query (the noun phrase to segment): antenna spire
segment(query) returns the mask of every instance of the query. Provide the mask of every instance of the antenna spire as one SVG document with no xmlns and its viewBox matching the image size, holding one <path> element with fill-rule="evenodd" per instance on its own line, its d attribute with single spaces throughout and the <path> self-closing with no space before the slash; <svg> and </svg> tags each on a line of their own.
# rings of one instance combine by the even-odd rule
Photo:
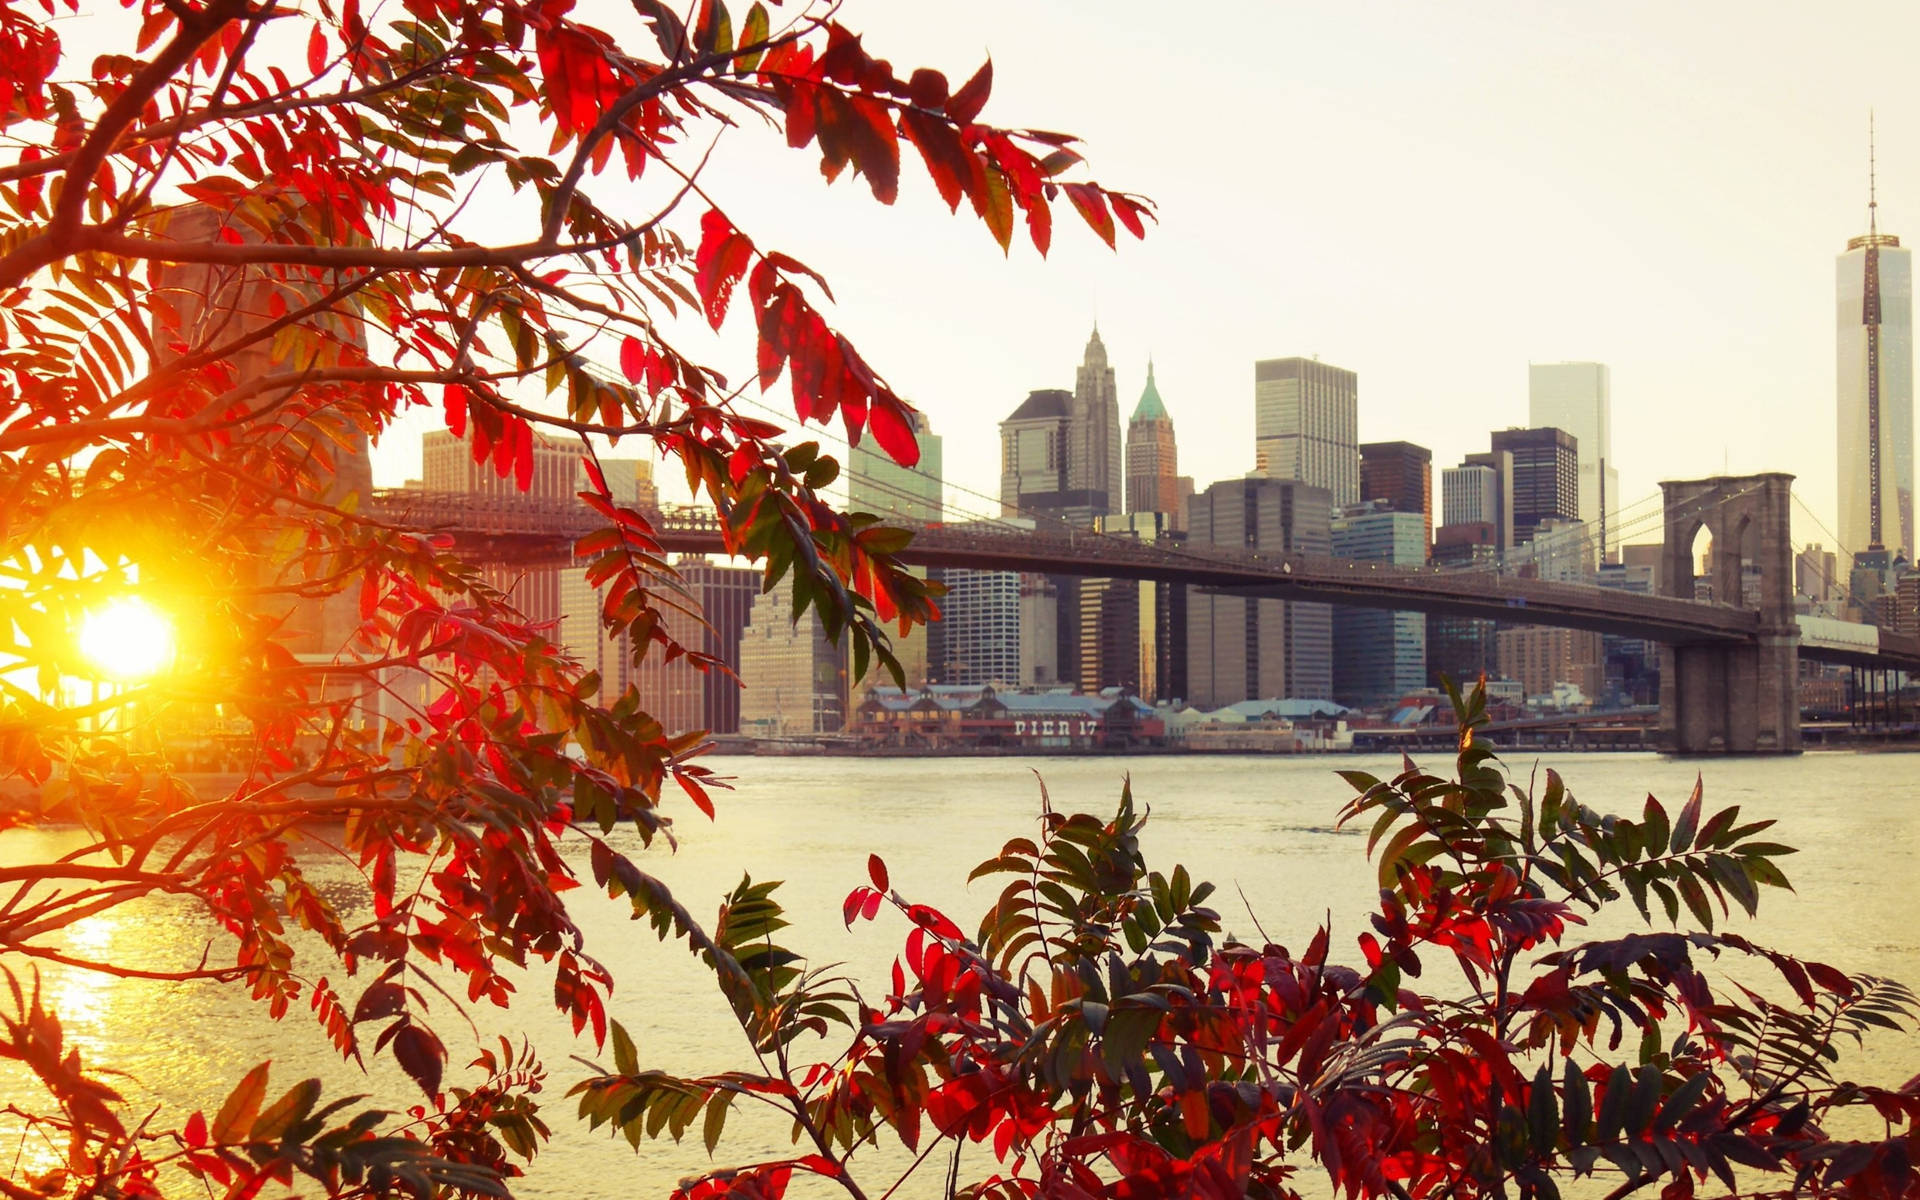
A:
<svg viewBox="0 0 1920 1200">
<path fill-rule="evenodd" d="M 1869 121 L 1869 208 L 1870 234 L 1877 234 L 1877 173 L 1874 114 L 1870 108 Z"/>
</svg>

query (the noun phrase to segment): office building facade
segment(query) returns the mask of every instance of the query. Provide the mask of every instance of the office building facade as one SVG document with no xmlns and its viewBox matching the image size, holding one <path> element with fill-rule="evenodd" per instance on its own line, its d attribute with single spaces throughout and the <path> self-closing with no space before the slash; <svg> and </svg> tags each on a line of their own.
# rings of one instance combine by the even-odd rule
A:
<svg viewBox="0 0 1920 1200">
<path fill-rule="evenodd" d="M 1361 502 L 1384 506 L 1396 512 L 1418 514 L 1422 519 L 1422 544 L 1430 546 L 1433 532 L 1433 496 L 1432 453 L 1427 448 L 1403 441 L 1365 443 L 1359 447 L 1360 459 Z"/>
<path fill-rule="evenodd" d="M 1214 594 L 1193 590 L 1188 593 L 1188 702 L 1196 707 L 1213 708 L 1252 699 L 1331 699 L 1332 687 L 1332 614 L 1328 605 Z M 1188 537 L 1191 543 L 1270 553 L 1330 554 L 1332 499 L 1327 489 L 1278 479 L 1249 478 L 1219 482 L 1194 497 L 1190 510 Z"/>
<path fill-rule="evenodd" d="M 1579 460 L 1577 439 L 1565 430 L 1550 427 L 1500 430 L 1492 434 L 1492 452 L 1510 456 L 1512 544 L 1529 542 L 1542 521 L 1579 519 Z"/>
<path fill-rule="evenodd" d="M 1255 476 L 1301 482 L 1327 491 L 1335 508 L 1344 508 L 1361 500 L 1357 405 L 1357 376 L 1351 371 L 1306 358 L 1283 358 L 1255 362 Z"/>
<path fill-rule="evenodd" d="M 1529 364 L 1529 424 L 1535 428 L 1559 428 L 1575 437 L 1578 453 L 1578 511 L 1574 515 L 1587 525 L 1597 555 L 1612 556 L 1618 545 L 1615 515 L 1620 507 L 1618 473 L 1613 457 L 1609 366 L 1592 362 Z"/>
<path fill-rule="evenodd" d="M 1178 471 L 1175 429 L 1158 390 L 1150 362 L 1145 387 L 1128 423 L 1126 450 L 1126 513 L 1168 513 L 1175 528 L 1183 528 L 1186 496 L 1191 494 L 1191 481 L 1187 479 L 1184 490 Z"/>
<path fill-rule="evenodd" d="M 1333 700 L 1346 706 L 1371 707 L 1384 704 L 1426 686 L 1426 617 L 1419 613 L 1341 606 L 1333 608 Z M 1371 501 L 1350 509 L 1331 522 L 1330 537 L 1332 553 L 1337 557 L 1409 567 L 1424 565 L 1428 549 L 1424 513 L 1396 511 Z"/>
</svg>

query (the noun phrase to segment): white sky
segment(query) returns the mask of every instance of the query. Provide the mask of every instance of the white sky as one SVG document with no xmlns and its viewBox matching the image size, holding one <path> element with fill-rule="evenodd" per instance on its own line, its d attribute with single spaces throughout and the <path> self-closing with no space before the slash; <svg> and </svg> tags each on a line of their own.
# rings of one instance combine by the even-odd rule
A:
<svg viewBox="0 0 1920 1200">
<path fill-rule="evenodd" d="M 1834 257 L 1865 225 L 1866 112 L 1878 110 L 1882 228 L 1920 242 L 1920 91 L 1909 83 L 1920 5 L 1751 3 L 1267 3 L 1184 8 L 1145 2 L 847 0 L 843 18 L 902 73 L 919 64 L 943 68 L 957 86 L 990 51 L 996 80 L 987 120 L 1078 133 L 1099 182 L 1151 195 L 1161 207 L 1158 230 L 1112 254 L 1062 209 L 1047 262 L 1019 239 L 1006 259 L 971 213 L 950 217 L 912 160 L 895 209 L 875 205 L 862 180 L 821 186 L 816 155 L 747 129 L 717 156 L 713 185 L 742 228 L 825 272 L 841 301 L 833 318 L 944 437 L 948 480 L 990 495 L 998 489 L 997 423 L 1034 387 L 1069 387 L 1095 313 L 1118 375 L 1123 421 L 1139 395 L 1149 352 L 1178 435 L 1182 469 L 1202 487 L 1251 467 L 1253 360 L 1309 354 L 1358 372 L 1362 440 L 1406 439 L 1431 447 L 1437 471 L 1526 417 L 1527 362 L 1590 358 L 1612 366 L 1615 451 L 1628 504 L 1669 478 L 1773 469 L 1797 473 L 1800 498 L 1834 525 Z M 377 456 L 383 483 L 414 473 L 420 421 L 392 434 Z M 582 0 L 580 15 L 615 22 L 613 0 Z M 1796 540 L 1832 541 L 1797 515 Z M 950 493 L 953 507 L 979 508 L 978 498 Z"/>
</svg>

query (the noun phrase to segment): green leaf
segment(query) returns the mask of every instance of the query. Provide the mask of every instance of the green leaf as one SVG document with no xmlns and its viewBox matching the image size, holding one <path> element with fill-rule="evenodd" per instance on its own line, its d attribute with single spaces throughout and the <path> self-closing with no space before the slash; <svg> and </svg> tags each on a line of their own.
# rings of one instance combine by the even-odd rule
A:
<svg viewBox="0 0 1920 1200">
<path fill-rule="evenodd" d="M 746 52 L 734 58 L 735 69 L 742 71 L 751 71 L 757 66 L 764 54 L 764 48 L 760 45 L 767 40 L 770 24 L 768 12 L 762 3 L 756 2 L 751 7 L 742 27 L 738 43 Z"/>
<path fill-rule="evenodd" d="M 1647 1130 L 1662 1089 L 1662 1072 L 1658 1066 L 1649 1063 L 1641 1068 L 1626 1102 L 1623 1117 L 1625 1131 L 1630 1135 L 1639 1135 Z"/>
<path fill-rule="evenodd" d="M 1679 892 L 1693 915 L 1707 930 L 1711 931 L 1714 926 L 1711 904 L 1698 879 L 1689 872 L 1680 874 L 1677 880 Z"/>
<path fill-rule="evenodd" d="M 1533 1146 L 1537 1152 L 1544 1155 L 1552 1152 L 1558 1140 L 1560 1121 L 1551 1065 L 1544 1062 L 1538 1069 L 1529 1093 L 1528 1120 Z"/>
<path fill-rule="evenodd" d="M 1564 1106 L 1564 1124 L 1570 1145 L 1577 1146 L 1584 1142 L 1588 1123 L 1592 1114 L 1591 1096 L 1587 1078 L 1579 1069 L 1571 1057 L 1564 1061 L 1562 1089 Z"/>
<path fill-rule="evenodd" d="M 1648 795 L 1643 814 L 1643 839 L 1650 854 L 1657 855 L 1668 843 L 1671 831 L 1670 820 L 1664 808 L 1654 796 Z"/>
</svg>

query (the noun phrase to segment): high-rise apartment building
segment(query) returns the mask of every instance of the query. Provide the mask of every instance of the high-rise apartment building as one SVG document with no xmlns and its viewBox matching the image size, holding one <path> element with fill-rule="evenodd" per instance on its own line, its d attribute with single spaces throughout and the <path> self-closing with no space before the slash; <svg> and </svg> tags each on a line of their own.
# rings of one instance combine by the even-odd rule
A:
<svg viewBox="0 0 1920 1200">
<path fill-rule="evenodd" d="M 926 415 L 916 411 L 911 416 L 921 456 L 915 467 L 904 467 L 868 441 L 850 451 L 848 464 L 848 508 L 911 522 L 934 523 L 943 519 L 943 458 L 941 437 L 933 433 Z M 930 628 L 916 627 L 904 635 L 892 633 L 893 649 L 909 688 L 916 688 L 931 679 Z M 856 709 L 873 686 L 893 686 L 891 675 L 876 668 L 854 684 L 853 705 Z M 915 568 L 914 573 L 925 578 L 925 569 Z"/>
<path fill-rule="evenodd" d="M 1131 513 L 1165 513 L 1172 519 L 1175 528 L 1183 528 L 1185 499 L 1178 474 L 1175 430 L 1158 390 L 1150 361 L 1146 385 L 1129 421 L 1126 449 L 1126 512 Z M 1188 480 L 1187 494 L 1192 491 Z"/>
<path fill-rule="evenodd" d="M 1327 490 L 1334 506 L 1342 508 L 1360 501 L 1357 401 L 1357 377 L 1354 372 L 1309 359 L 1295 357 L 1255 362 L 1255 476 L 1296 481 Z"/>
<path fill-rule="evenodd" d="M 842 731 L 848 711 L 847 672 L 843 650 L 828 640 L 817 613 L 810 609 L 796 622 L 792 615 L 792 585 L 790 576 L 755 598 L 740 645 L 740 732 L 757 737 L 776 738 Z"/>
<path fill-rule="evenodd" d="M 741 682 L 720 670 L 701 671 L 683 656 L 667 664 L 655 650 L 632 672 L 643 710 L 655 716 L 670 733 L 702 728 L 717 735 L 740 732 Z M 763 578 L 758 569 L 721 566 L 703 559 L 683 559 L 674 565 L 690 598 L 698 604 L 705 625 L 690 628 L 676 625 L 675 634 L 687 645 L 741 672 L 741 646 Z"/>
<path fill-rule="evenodd" d="M 1618 547 L 1615 515 L 1620 509 L 1618 474 L 1613 457 L 1611 435 L 1610 369 L 1607 365 L 1588 361 L 1529 365 L 1529 424 L 1536 428 L 1557 428 L 1569 432 L 1576 439 L 1578 454 L 1578 519 L 1586 523 L 1598 558 L 1611 555 Z"/>
<path fill-rule="evenodd" d="M 1333 609 L 1333 700 L 1354 707 L 1375 707 L 1422 688 L 1426 682 L 1426 619 L 1424 614 L 1344 606 Z M 1399 511 L 1367 501 L 1344 512 L 1331 523 L 1331 551 L 1336 557 L 1401 566 L 1420 566 L 1427 561 L 1428 544 L 1424 514 L 1416 511 Z"/>
<path fill-rule="evenodd" d="M 1101 496 L 1096 516 L 1123 510 L 1124 469 L 1115 377 L 1096 326 L 1085 349 L 1082 363 L 1077 371 L 1071 409 L 1074 448 L 1070 455 L 1068 490 Z"/>
<path fill-rule="evenodd" d="M 1579 454 L 1577 440 L 1567 431 L 1551 427 L 1503 430 L 1492 433 L 1492 451 L 1511 455 L 1510 481 L 1512 500 L 1511 516 L 1513 544 L 1529 542 L 1540 523 L 1549 519 L 1578 520 L 1579 494 Z"/>
<path fill-rule="evenodd" d="M 1882 571 L 1893 556 L 1915 559 L 1912 271 L 1910 251 L 1901 247 L 1898 236 L 1877 232 L 1877 200 L 1870 171 L 1869 232 L 1850 240 L 1836 263 L 1836 288 L 1838 536 L 1844 553 L 1870 556 L 1869 566 Z"/>
<path fill-rule="evenodd" d="M 1188 701 L 1197 707 L 1212 708 L 1251 699 L 1330 699 L 1332 690 L 1332 617 L 1329 605 L 1206 593 L 1196 590 L 1188 592 Z M 1219 482 L 1192 499 L 1188 536 L 1191 543 L 1265 552 L 1328 555 L 1333 499 L 1326 489 L 1279 479 L 1248 478 Z"/>
<path fill-rule="evenodd" d="M 1359 448 L 1361 503 L 1382 504 L 1396 512 L 1417 514 L 1422 517 L 1423 545 L 1431 545 L 1433 531 L 1432 454 L 1427 448 L 1403 441 L 1362 444 Z"/>
<path fill-rule="evenodd" d="M 1015 572 L 936 567 L 932 576 L 949 589 L 941 601 L 943 613 L 931 676 L 936 683 L 970 686 L 1015 686 L 1022 682 L 1021 574 Z"/>
</svg>

